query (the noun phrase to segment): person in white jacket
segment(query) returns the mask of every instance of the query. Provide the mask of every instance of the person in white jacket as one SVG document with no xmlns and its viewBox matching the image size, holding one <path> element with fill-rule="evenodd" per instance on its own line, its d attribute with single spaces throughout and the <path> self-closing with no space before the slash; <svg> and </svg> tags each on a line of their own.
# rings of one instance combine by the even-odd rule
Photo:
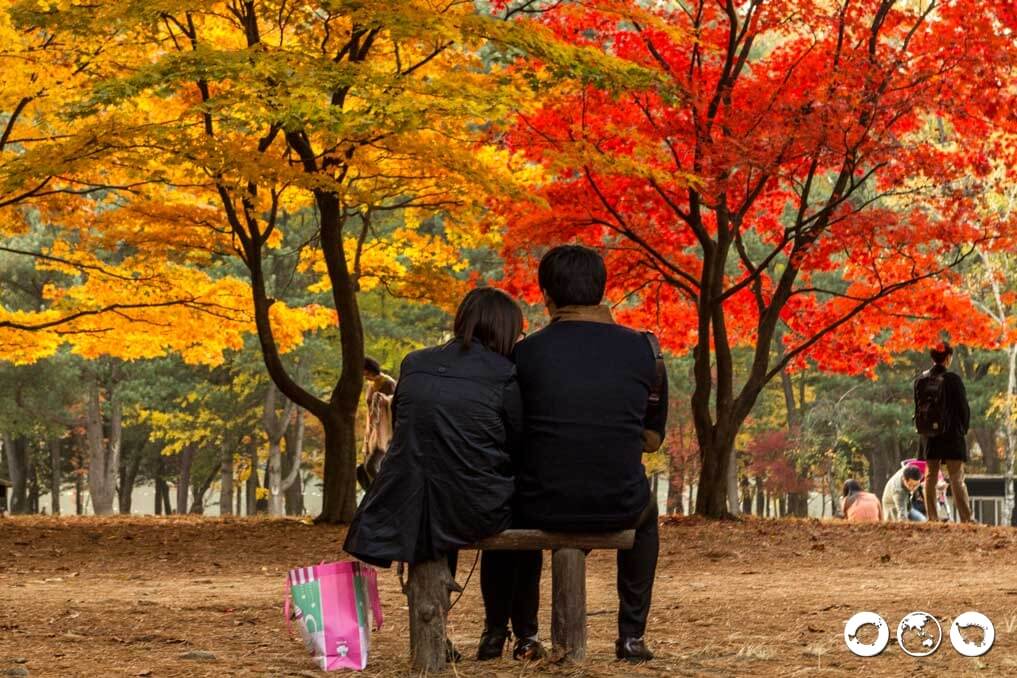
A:
<svg viewBox="0 0 1017 678">
<path fill-rule="evenodd" d="M 899 470 L 888 480 L 884 489 L 882 499 L 884 520 L 892 522 L 903 522 L 907 521 L 924 522 L 928 519 L 924 514 L 910 506 L 910 498 L 922 482 L 922 471 L 917 465 L 906 465 Z"/>
</svg>

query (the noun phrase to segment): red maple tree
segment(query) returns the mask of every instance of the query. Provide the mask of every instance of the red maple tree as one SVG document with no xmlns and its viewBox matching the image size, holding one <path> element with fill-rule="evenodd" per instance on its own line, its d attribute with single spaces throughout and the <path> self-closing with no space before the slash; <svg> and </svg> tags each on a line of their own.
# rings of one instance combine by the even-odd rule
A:
<svg viewBox="0 0 1017 678">
<path fill-rule="evenodd" d="M 548 245 L 572 240 L 597 247 L 605 254 L 611 275 L 609 296 L 625 322 L 656 328 L 671 351 L 693 350 L 695 388 L 691 402 L 702 466 L 696 512 L 715 517 L 727 516 L 726 479 L 735 438 L 764 386 L 784 369 L 810 360 L 823 369 L 863 373 L 902 348 L 929 344 L 953 317 L 954 341 L 989 336 L 985 323 L 951 284 L 952 269 L 970 252 L 971 243 L 994 244 L 1007 225 L 986 221 L 985 195 L 1000 177 L 991 165 L 1015 166 L 992 131 L 1009 123 L 1006 83 L 1016 52 L 998 4 L 967 0 L 940 2 L 766 0 L 666 3 L 647 9 L 642 3 L 594 0 L 580 3 L 554 3 L 523 19 L 569 43 L 583 45 L 652 72 L 657 86 L 629 88 L 614 81 L 553 81 L 538 60 L 521 61 L 517 67 L 532 69 L 541 88 L 538 104 L 520 113 L 504 135 L 505 144 L 545 171 L 533 205 L 499 204 L 510 217 L 505 247 L 508 280 L 517 292 L 536 300 L 531 261 Z"/>
</svg>

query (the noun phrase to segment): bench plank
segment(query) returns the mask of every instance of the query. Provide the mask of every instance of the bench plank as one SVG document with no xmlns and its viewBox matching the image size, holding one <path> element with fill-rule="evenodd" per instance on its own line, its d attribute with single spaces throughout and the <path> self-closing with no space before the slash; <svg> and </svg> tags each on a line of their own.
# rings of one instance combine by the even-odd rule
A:
<svg viewBox="0 0 1017 678">
<path fill-rule="evenodd" d="M 597 549 L 626 550 L 633 548 L 635 530 L 598 533 L 577 533 L 549 532 L 532 529 L 510 529 L 482 540 L 475 544 L 463 548 L 469 550 L 554 550 L 563 548 L 584 550 Z"/>
</svg>

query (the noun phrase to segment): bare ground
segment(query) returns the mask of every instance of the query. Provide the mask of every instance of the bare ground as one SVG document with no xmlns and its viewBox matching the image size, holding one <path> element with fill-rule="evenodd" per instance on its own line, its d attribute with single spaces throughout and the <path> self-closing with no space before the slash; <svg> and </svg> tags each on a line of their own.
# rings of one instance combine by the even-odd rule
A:
<svg viewBox="0 0 1017 678">
<path fill-rule="evenodd" d="M 480 663 L 471 659 L 483 623 L 477 575 L 450 617 L 451 635 L 467 658 L 455 669 L 458 676 L 709 676 L 866 675 L 870 676 L 1017 675 L 1017 532 L 1009 529 L 951 525 L 854 526 L 836 522 L 751 520 L 715 523 L 692 519 L 664 520 L 660 563 L 648 636 L 658 659 L 636 668 L 613 661 L 615 620 L 614 559 L 611 553 L 593 553 L 588 564 L 590 657 L 580 666 L 524 665 L 508 660 Z M 286 569 L 340 558 L 341 530 L 291 520 L 184 518 L 0 518 L 0 675 L 59 676 L 320 676 L 298 640 L 289 637 L 281 615 Z M 882 656 L 861 660 L 848 652 L 842 639 L 845 620 L 861 609 L 879 612 L 894 630 L 904 613 L 921 609 L 937 616 L 944 629 L 943 645 L 935 655 L 920 660 L 906 656 L 893 640 Z M 373 639 L 368 677 L 409 675 L 405 601 L 393 570 L 380 576 L 387 625 Z M 972 608 L 985 614 L 996 624 L 996 644 L 988 655 L 973 660 L 956 654 L 945 636 L 953 617 Z M 549 573 L 545 573 L 542 627 L 549 629 Z M 474 554 L 463 553 L 459 581 L 468 574 Z M 214 658 L 185 659 L 194 651 L 212 653 Z"/>
</svg>

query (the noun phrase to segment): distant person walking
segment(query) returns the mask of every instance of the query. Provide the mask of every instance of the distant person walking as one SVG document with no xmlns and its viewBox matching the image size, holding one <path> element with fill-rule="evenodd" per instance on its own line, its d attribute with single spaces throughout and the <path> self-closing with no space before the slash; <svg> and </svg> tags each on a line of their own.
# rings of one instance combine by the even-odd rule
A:
<svg viewBox="0 0 1017 678">
<path fill-rule="evenodd" d="M 958 517 L 961 522 L 971 522 L 971 508 L 964 478 L 964 465 L 968 459 L 966 437 L 970 424 L 970 410 L 962 377 L 948 370 L 952 359 L 953 349 L 945 340 L 929 351 L 934 364 L 915 381 L 914 391 L 916 428 L 921 436 L 921 447 L 928 464 L 925 485 L 925 501 L 930 520 L 937 521 L 937 481 L 942 464 L 946 467 Z"/>
<path fill-rule="evenodd" d="M 883 520 L 882 506 L 880 500 L 875 494 L 865 491 L 857 480 L 849 479 L 843 485 L 843 510 L 844 518 L 850 522 L 870 522 L 877 523 Z"/>
<path fill-rule="evenodd" d="M 882 510 L 884 520 L 891 522 L 902 522 L 906 521 L 925 522 L 927 518 L 925 514 L 911 507 L 911 497 L 922 482 L 922 473 L 919 467 L 913 464 L 904 466 L 895 473 L 887 482 L 882 495 Z"/>
<path fill-rule="evenodd" d="M 392 436 L 391 400 L 395 392 L 396 380 L 388 374 L 384 373 L 378 361 L 371 357 L 365 357 L 364 366 L 364 376 L 366 387 L 365 399 L 367 407 L 367 413 L 362 452 L 364 462 L 357 467 L 356 472 L 357 479 L 365 493 L 378 473 Z"/>
</svg>

